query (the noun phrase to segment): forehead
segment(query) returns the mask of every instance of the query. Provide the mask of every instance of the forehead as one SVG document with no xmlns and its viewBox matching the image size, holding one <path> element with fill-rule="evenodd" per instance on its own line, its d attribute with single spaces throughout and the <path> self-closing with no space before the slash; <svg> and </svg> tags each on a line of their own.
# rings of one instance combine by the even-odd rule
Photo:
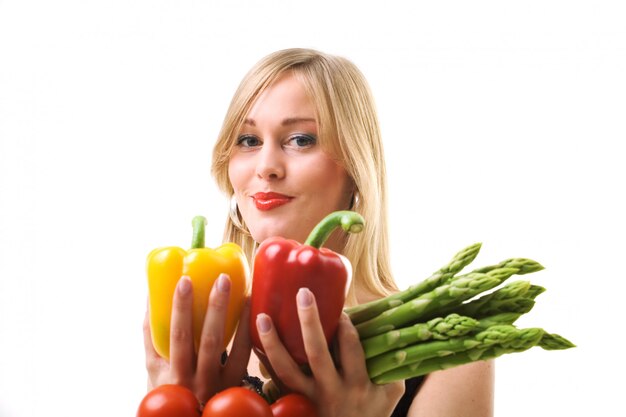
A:
<svg viewBox="0 0 626 417">
<path fill-rule="evenodd" d="M 246 119 L 255 121 L 260 118 L 268 119 L 289 118 L 315 118 L 317 112 L 314 103 L 301 80 L 290 72 L 281 76 L 262 92 L 249 109 Z"/>
</svg>

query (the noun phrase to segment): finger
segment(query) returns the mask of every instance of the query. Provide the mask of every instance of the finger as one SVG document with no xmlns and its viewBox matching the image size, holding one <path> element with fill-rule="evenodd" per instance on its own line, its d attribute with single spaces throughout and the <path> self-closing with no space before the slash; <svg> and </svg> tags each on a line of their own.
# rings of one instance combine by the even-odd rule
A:
<svg viewBox="0 0 626 417">
<path fill-rule="evenodd" d="M 266 314 L 262 313 L 257 316 L 256 321 L 257 328 L 264 351 L 274 373 L 279 380 L 288 387 L 296 392 L 300 392 L 306 395 L 314 395 L 314 390 L 313 381 L 304 375 L 296 363 L 283 345 L 274 327 L 271 318 Z"/>
<path fill-rule="evenodd" d="M 202 375 L 209 379 L 213 379 L 218 371 L 221 367 L 221 356 L 224 351 L 224 339 L 225 327 L 231 283 L 229 276 L 221 273 L 210 291 L 208 306 L 203 326 L 198 355 L 198 372 Z"/>
<path fill-rule="evenodd" d="M 333 362 L 323 330 L 314 296 L 312 292 L 306 288 L 302 288 L 298 291 L 297 298 L 298 312 L 305 350 L 311 370 L 317 379 L 323 384 L 330 387 L 337 382 L 338 375 Z"/>
<path fill-rule="evenodd" d="M 192 284 L 189 277 L 183 276 L 179 281 L 176 288 L 173 301 L 170 331 L 170 363 L 173 376 L 180 382 L 187 380 L 193 373 L 194 343 L 193 339 L 192 290 Z"/>
<path fill-rule="evenodd" d="M 225 374 L 225 378 L 229 381 L 240 380 L 245 373 L 250 358 L 252 345 L 250 335 L 249 323 L 250 307 L 250 299 L 247 298 L 239 318 L 239 322 L 227 363 Z"/>
<path fill-rule="evenodd" d="M 347 314 L 342 313 L 339 322 L 337 334 L 339 349 L 339 356 L 342 370 L 342 374 L 346 380 L 352 383 L 369 383 L 370 381 L 367 371 L 365 357 L 358 333 L 356 329 L 350 320 Z"/>
</svg>

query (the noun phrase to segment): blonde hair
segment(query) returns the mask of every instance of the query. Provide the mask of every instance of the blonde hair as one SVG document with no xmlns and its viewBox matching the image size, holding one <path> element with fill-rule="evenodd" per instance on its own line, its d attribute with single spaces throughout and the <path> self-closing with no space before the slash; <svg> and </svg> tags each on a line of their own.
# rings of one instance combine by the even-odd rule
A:
<svg viewBox="0 0 626 417">
<path fill-rule="evenodd" d="M 360 234 L 348 236 L 343 253 L 350 261 L 353 267 L 353 278 L 347 301 L 348 305 L 356 303 L 355 285 L 361 290 L 376 296 L 386 296 L 397 289 L 391 274 L 388 239 L 386 173 L 381 136 L 373 98 L 366 80 L 356 66 L 346 58 L 325 54 L 311 49 L 287 49 L 270 54 L 257 63 L 246 75 L 237 89 L 228 109 L 223 125 L 213 150 L 212 172 L 221 190 L 232 199 L 233 189 L 228 176 L 228 165 L 231 152 L 237 142 L 237 136 L 250 109 L 256 100 L 274 81 L 289 71 L 302 82 L 307 92 L 314 102 L 317 112 L 319 144 L 342 165 L 352 180 L 359 195 L 351 209 L 360 213 L 366 220 L 365 228 Z M 257 245 L 247 231 L 238 228 L 228 216 L 223 240 L 240 244 L 251 262 Z"/>
</svg>

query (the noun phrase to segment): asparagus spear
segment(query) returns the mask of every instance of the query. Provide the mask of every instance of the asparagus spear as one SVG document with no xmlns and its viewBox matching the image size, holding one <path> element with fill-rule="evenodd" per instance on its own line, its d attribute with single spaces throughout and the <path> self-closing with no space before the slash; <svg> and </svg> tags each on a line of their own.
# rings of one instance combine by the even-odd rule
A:
<svg viewBox="0 0 626 417">
<path fill-rule="evenodd" d="M 520 268 L 495 268 L 485 273 L 473 272 L 456 277 L 447 283 L 404 304 L 390 309 L 371 319 L 356 326 L 361 339 L 384 333 L 418 321 L 423 318 L 436 313 L 443 308 L 458 305 L 466 300 L 495 287 L 512 275 L 519 272 L 525 266 L 520 264 Z M 532 264 L 539 264 L 530 260 L 526 261 Z"/>
<path fill-rule="evenodd" d="M 452 313 L 443 318 L 439 317 L 432 319 L 425 323 L 418 323 L 411 326 L 387 332 L 360 341 L 367 359 L 395 349 L 404 347 L 416 343 L 431 340 L 445 340 L 481 331 L 496 325 L 512 324 L 523 314 L 515 313 L 501 313 L 482 318 L 478 321 L 473 318 Z"/>
<path fill-rule="evenodd" d="M 503 344 L 497 344 L 485 349 L 479 348 L 471 349 L 441 358 L 433 358 L 399 367 L 378 376 L 372 379 L 377 385 L 410 378 L 427 374 L 435 371 L 442 370 L 477 361 L 493 359 L 502 355 L 511 353 L 522 352 L 535 346 L 539 346 L 548 350 L 562 350 L 576 347 L 573 343 L 558 334 L 550 334 L 539 328 L 520 329 L 517 337 Z"/>
<path fill-rule="evenodd" d="M 522 275 L 530 273 L 537 272 L 544 269 L 542 265 L 537 262 L 530 260 L 526 258 L 511 258 L 503 261 L 498 264 L 484 267 L 478 269 L 472 272 L 480 272 L 485 273 L 496 269 L 505 268 L 518 268 L 519 270 L 518 275 Z"/>
<path fill-rule="evenodd" d="M 527 281 L 514 281 L 491 293 L 483 296 L 477 299 L 461 305 L 443 310 L 439 314 L 449 314 L 453 312 L 463 315 L 470 316 L 476 318 L 481 318 L 500 313 L 509 312 L 524 314 L 528 312 L 534 305 L 534 299 L 546 290 L 542 286 L 532 285 Z"/>
<path fill-rule="evenodd" d="M 523 314 L 520 313 L 507 312 L 503 313 L 500 313 L 490 316 L 482 318 L 478 321 L 478 329 L 484 330 L 492 326 L 498 325 L 502 325 L 506 324 L 511 325 Z"/>
<path fill-rule="evenodd" d="M 373 382 L 379 384 L 383 384 L 427 374 L 435 371 L 442 370 L 477 361 L 492 359 L 505 354 L 525 351 L 538 344 L 545 333 L 543 329 L 537 328 L 530 328 L 518 330 L 515 337 L 502 343 L 489 346 L 480 346 L 462 351 L 443 357 L 436 357 L 398 367 L 372 378 Z"/>
<path fill-rule="evenodd" d="M 516 338 L 521 337 L 520 330 L 511 325 L 500 325 L 493 326 L 473 336 L 460 337 L 442 341 L 435 341 L 415 344 L 404 348 L 382 354 L 367 361 L 368 375 L 372 378 L 379 376 L 393 369 L 414 363 L 418 363 L 433 358 L 441 358 L 455 353 L 467 351 L 482 351 L 496 344 L 504 345 L 512 342 Z"/>
<path fill-rule="evenodd" d="M 479 322 L 473 318 L 457 315 L 459 314 L 451 314 L 445 317 L 437 317 L 425 323 L 420 323 L 404 328 L 387 332 L 361 341 L 364 351 L 366 359 L 368 359 L 386 352 L 418 342 L 423 342 L 429 340 L 444 340 L 465 335 L 478 328 Z"/>
<path fill-rule="evenodd" d="M 576 347 L 573 343 L 561 336 L 556 334 L 545 333 L 541 339 L 538 345 L 542 348 L 546 350 L 559 350 Z"/>
<path fill-rule="evenodd" d="M 431 291 L 435 288 L 444 283 L 472 262 L 477 255 L 481 247 L 481 243 L 476 243 L 465 248 L 457 253 L 449 263 L 418 284 L 413 285 L 403 291 L 378 300 L 345 309 L 351 320 L 355 325 L 375 317 L 378 315 L 391 308 L 396 307 L 424 293 Z"/>
</svg>

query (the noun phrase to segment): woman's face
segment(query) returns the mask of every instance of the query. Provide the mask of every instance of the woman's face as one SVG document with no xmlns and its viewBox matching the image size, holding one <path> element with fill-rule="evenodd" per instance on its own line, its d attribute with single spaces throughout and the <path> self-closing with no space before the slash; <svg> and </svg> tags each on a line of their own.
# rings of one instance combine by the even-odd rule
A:
<svg viewBox="0 0 626 417">
<path fill-rule="evenodd" d="M 247 116 L 229 162 L 229 176 L 240 211 L 255 241 L 260 242 L 271 236 L 278 236 L 303 242 L 316 224 L 331 211 L 347 209 L 352 195 L 352 185 L 346 171 L 326 154 L 317 141 L 317 124 L 315 107 L 299 81 L 291 74 L 285 74 L 260 95 Z M 337 243 L 330 240 L 324 245 L 338 251 Z"/>
</svg>

